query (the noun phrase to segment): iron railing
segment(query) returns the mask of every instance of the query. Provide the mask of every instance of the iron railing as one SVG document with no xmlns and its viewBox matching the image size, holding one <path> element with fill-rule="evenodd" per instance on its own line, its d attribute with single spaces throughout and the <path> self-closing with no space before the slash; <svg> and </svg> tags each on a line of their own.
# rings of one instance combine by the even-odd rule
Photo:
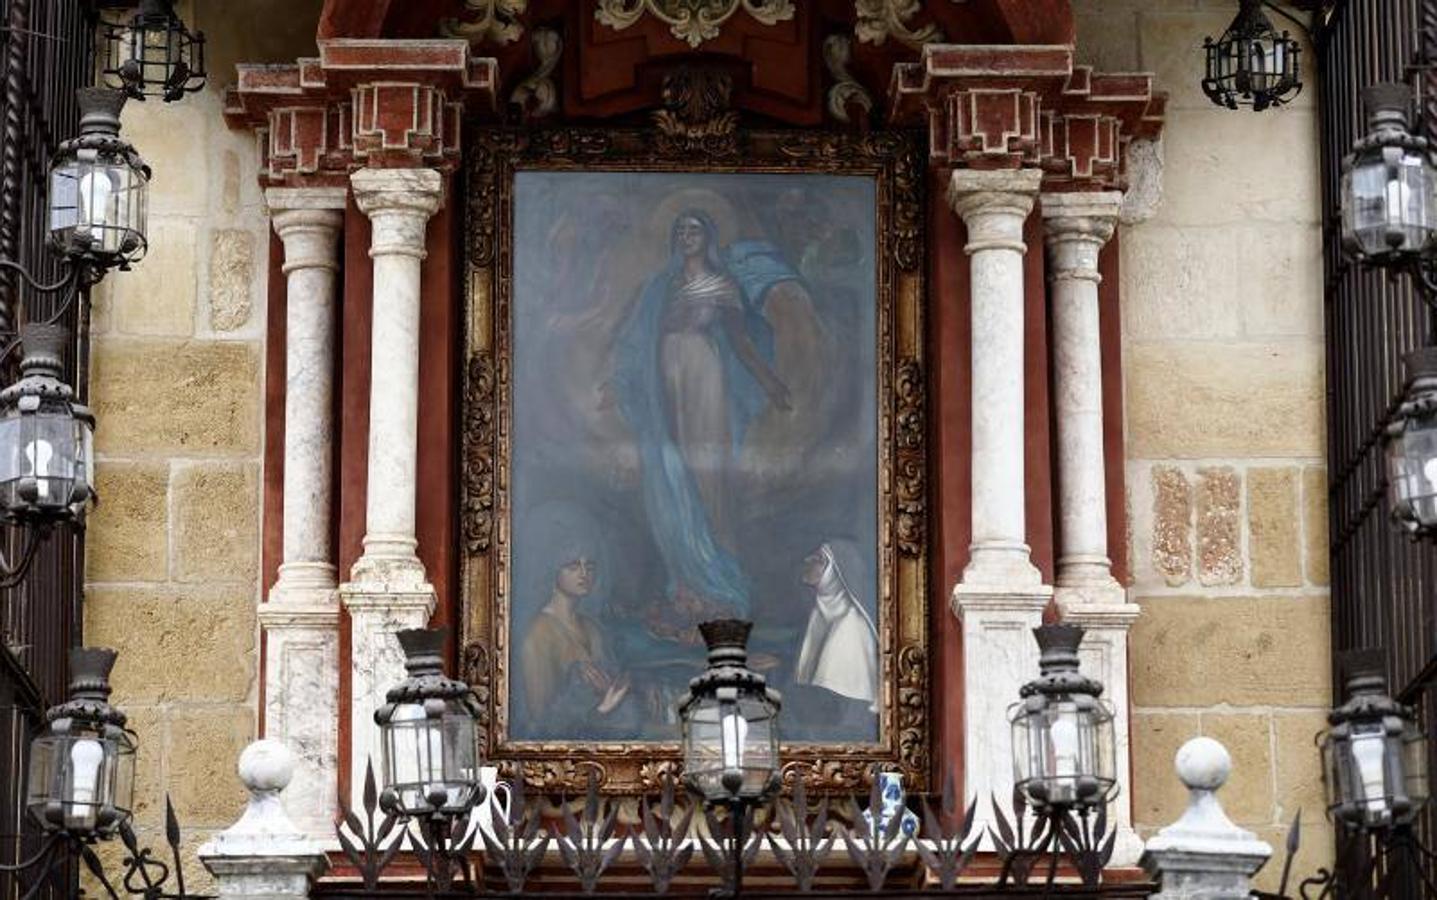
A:
<svg viewBox="0 0 1437 900">
<path fill-rule="evenodd" d="M 1380 647 L 1386 654 L 1389 680 L 1401 700 L 1416 707 L 1430 733 L 1437 713 L 1437 697 L 1430 688 L 1437 668 L 1437 556 L 1428 544 L 1411 542 L 1388 521 L 1382 433 L 1401 401 L 1404 386 L 1403 355 L 1435 338 L 1431 316 L 1407 278 L 1389 276 L 1346 259 L 1340 244 L 1338 197 L 1342 159 L 1366 129 L 1361 88 L 1381 81 L 1407 81 L 1417 91 L 1425 133 L 1437 139 L 1437 73 L 1430 67 L 1437 58 L 1437 0 L 1338 0 L 1322 10 L 1314 36 L 1317 47 L 1323 204 L 1333 654 L 1360 647 Z M 1430 805 L 1417 830 L 1430 846 L 1437 822 Z M 1334 665 L 1335 692 L 1342 676 Z"/>
<path fill-rule="evenodd" d="M 0 0 L 0 161 L 0 256 L 20 262 L 37 279 L 53 281 L 58 259 L 44 248 L 47 228 L 45 205 L 48 161 L 59 143 L 72 135 L 78 123 L 75 89 L 93 82 L 95 14 L 89 0 Z M 23 584 L 0 594 L 0 865 L 14 864 L 39 845 L 39 837 L 23 810 L 26 757 L 30 738 L 41 723 L 44 709 L 65 696 L 67 649 L 78 642 L 79 604 L 83 562 L 82 534 L 70 529 L 58 529 L 45 543 Z M 9 330 L 17 320 L 50 316 L 41 299 L 18 296 L 15 281 L 0 277 L 0 330 Z M 76 338 L 67 362 L 67 376 L 84 397 L 88 338 L 83 303 L 74 305 L 67 322 Z M 66 894 L 74 871 L 59 874 L 40 896 Z M 0 900 L 18 896 L 19 880 L 0 872 Z M 13 561 L 20 540 L 6 539 L 0 545 Z"/>
</svg>

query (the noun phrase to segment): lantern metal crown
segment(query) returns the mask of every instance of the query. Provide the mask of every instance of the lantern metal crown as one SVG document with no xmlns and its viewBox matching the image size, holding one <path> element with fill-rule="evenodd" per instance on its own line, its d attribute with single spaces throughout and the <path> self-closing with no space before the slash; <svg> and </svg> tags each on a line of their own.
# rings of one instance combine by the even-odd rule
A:
<svg viewBox="0 0 1437 900">
<path fill-rule="evenodd" d="M 1105 803 L 1113 796 L 1116 787 L 1114 717 L 1110 704 L 1100 698 L 1104 685 L 1080 673 L 1078 652 L 1085 630 L 1072 624 L 1049 624 L 1033 629 L 1040 651 L 1040 676 L 1019 689 L 1022 699 L 1010 708 L 1015 785 L 1038 809 L 1090 809 Z"/>
<path fill-rule="evenodd" d="M 1240 8 L 1236 17 L 1220 38 L 1205 38 L 1206 71 L 1201 86 L 1204 93 L 1215 104 L 1231 109 L 1249 105 L 1256 112 L 1287 103 L 1300 92 L 1299 67 L 1300 45 L 1285 31 L 1279 32 L 1263 12 L 1264 0 L 1240 0 Z"/>
<path fill-rule="evenodd" d="M 206 81 L 205 58 L 205 38 L 202 32 L 191 32 L 175 12 L 173 0 L 141 0 L 135 14 L 127 20 L 104 22 L 102 33 L 104 58 L 102 74 L 107 86 L 141 101 L 148 97 L 160 97 L 166 102 L 173 102 L 202 89 Z"/>
<path fill-rule="evenodd" d="M 381 735 L 382 768 L 385 785 L 380 797 L 381 806 L 388 812 L 405 816 L 441 819 L 463 817 L 484 797 L 479 777 L 476 721 L 480 712 L 478 700 L 468 685 L 443 674 L 443 649 L 447 631 L 440 629 L 411 629 L 396 633 L 406 657 L 407 678 L 386 692 L 386 702 L 373 714 Z"/>
<path fill-rule="evenodd" d="M 1373 831 L 1405 826 L 1412 822 L 1428 795 L 1426 741 L 1412 710 L 1388 696 L 1384 662 L 1379 650 L 1359 650 L 1344 654 L 1348 699 L 1328 715 L 1331 727 L 1321 740 L 1329 815 L 1352 831 Z"/>
</svg>

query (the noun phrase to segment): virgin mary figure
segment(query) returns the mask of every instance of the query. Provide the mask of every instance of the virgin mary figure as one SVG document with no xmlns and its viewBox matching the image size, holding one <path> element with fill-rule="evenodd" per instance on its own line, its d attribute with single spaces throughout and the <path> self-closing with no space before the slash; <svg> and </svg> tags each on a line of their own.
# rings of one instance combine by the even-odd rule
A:
<svg viewBox="0 0 1437 900">
<path fill-rule="evenodd" d="M 617 334 L 613 385 L 620 410 L 633 433 L 638 451 L 643 508 L 666 573 L 668 599 L 685 608 L 710 611 L 716 606 L 743 616 L 749 609 L 749 581 L 732 551 L 733 517 L 729 480 L 749 423 L 770 404 L 782 410 L 789 408 L 789 391 L 772 370 L 772 335 L 762 311 L 763 296 L 772 285 L 798 277 L 772 246 L 763 242 L 739 242 L 721 251 L 716 225 L 707 213 L 693 208 L 679 214 L 671 225 L 667 265 L 645 283 L 636 306 Z"/>
</svg>

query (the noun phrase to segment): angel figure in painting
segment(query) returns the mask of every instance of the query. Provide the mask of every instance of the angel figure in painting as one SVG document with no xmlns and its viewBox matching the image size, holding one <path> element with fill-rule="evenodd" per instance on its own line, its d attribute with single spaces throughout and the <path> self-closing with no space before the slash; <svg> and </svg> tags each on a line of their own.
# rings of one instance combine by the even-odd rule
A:
<svg viewBox="0 0 1437 900">
<path fill-rule="evenodd" d="M 810 615 L 794 674 L 795 683 L 823 689 L 835 698 L 839 717 L 860 718 L 877 712 L 879 694 L 878 633 L 871 612 L 860 598 L 870 590 L 863 577 L 862 554 L 853 543 L 841 540 L 831 540 L 824 543 L 804 560 L 802 581 L 814 591 L 814 607 Z"/>
<path fill-rule="evenodd" d="M 643 506 L 666 573 L 668 601 L 705 617 L 721 612 L 746 616 L 750 605 L 750 584 L 732 549 L 733 518 L 731 485 L 727 483 L 749 424 L 767 408 L 789 409 L 790 392 L 773 370 L 773 338 L 758 302 L 770 286 L 798 277 L 766 244 L 742 241 L 721 249 L 715 224 L 707 213 L 694 208 L 680 213 L 671 225 L 667 265 L 645 283 L 637 304 L 617 334 L 612 389 L 620 411 L 634 435 L 638 452 Z"/>
</svg>

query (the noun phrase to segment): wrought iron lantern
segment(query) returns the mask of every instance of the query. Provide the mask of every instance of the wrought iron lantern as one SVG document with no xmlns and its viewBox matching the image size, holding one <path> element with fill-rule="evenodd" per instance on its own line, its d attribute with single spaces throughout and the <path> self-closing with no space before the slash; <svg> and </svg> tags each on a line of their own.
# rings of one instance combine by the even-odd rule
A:
<svg viewBox="0 0 1437 900">
<path fill-rule="evenodd" d="M 1369 132 L 1354 143 L 1353 151 L 1344 159 L 1340 189 L 1342 246 L 1351 257 L 1379 266 L 1404 266 L 1418 261 L 1437 241 L 1437 157 L 1426 138 L 1410 132 L 1411 89 L 1403 83 L 1382 83 L 1363 89 L 1363 100 L 1368 113 Z"/>
<path fill-rule="evenodd" d="M 135 13 L 129 20 L 106 22 L 103 27 L 104 66 L 102 74 L 107 86 L 138 100 L 157 96 L 170 103 L 202 89 L 206 81 L 204 33 L 190 31 L 174 10 L 174 0 L 141 0 Z"/>
<path fill-rule="evenodd" d="M 1057 624 L 1038 627 L 1033 631 L 1040 648 L 1040 676 L 1020 689 L 1021 700 L 1009 707 L 1016 786 L 1037 809 L 1089 809 L 1108 802 L 1116 789 L 1115 742 L 1112 707 L 1101 698 L 1102 684 L 1079 673 L 1078 649 L 1085 630 L 1073 624 Z"/>
<path fill-rule="evenodd" d="M 144 256 L 146 248 L 147 191 L 151 173 L 132 145 L 120 137 L 120 114 L 125 102 L 125 94 L 104 88 L 82 88 L 77 93 L 81 116 L 79 135 L 61 144 L 50 165 L 50 241 L 58 252 L 103 270 L 116 267 L 126 268 Z"/>
<path fill-rule="evenodd" d="M 386 703 L 373 714 L 381 735 L 383 787 L 380 804 L 387 812 L 411 817 L 435 819 L 464 817 L 483 797 L 480 778 L 476 723 L 480 704 L 468 685 L 443 675 L 444 630 L 411 629 L 396 633 L 406 657 L 407 678 L 387 692 Z"/>
<path fill-rule="evenodd" d="M 1428 797 L 1426 740 L 1412 710 L 1388 696 L 1381 651 L 1361 650 L 1345 654 L 1347 701 L 1329 713 L 1330 728 L 1321 741 L 1329 816 L 1354 831 L 1374 831 L 1409 825 Z"/>
<path fill-rule="evenodd" d="M 8 521 L 41 526 L 80 517 L 93 492 L 93 439 L 94 419 L 89 409 L 76 401 L 71 387 L 62 380 L 62 358 L 70 333 L 61 325 L 31 323 L 22 327 L 21 379 L 0 392 L 0 514 Z"/>
<path fill-rule="evenodd" d="M 1299 43 L 1285 31 L 1279 32 L 1263 12 L 1264 0 L 1240 0 L 1240 8 L 1236 17 L 1220 38 L 1203 40 L 1206 59 L 1206 75 L 1201 84 L 1204 93 L 1215 104 L 1231 109 L 1248 106 L 1257 111 L 1289 102 L 1302 88 L 1299 78 Z"/>
<path fill-rule="evenodd" d="M 741 620 L 713 620 L 699 625 L 708 649 L 707 670 L 690 681 L 689 694 L 679 703 L 686 784 L 711 804 L 735 807 L 758 804 L 777 790 L 779 782 L 779 739 L 777 721 L 781 706 L 779 694 L 768 686 L 763 675 L 747 667 L 747 641 L 753 623 Z"/>
<path fill-rule="evenodd" d="M 1404 360 L 1408 375 L 1406 395 L 1397 415 L 1388 426 L 1386 435 L 1387 489 L 1390 514 L 1394 520 L 1415 538 L 1437 534 L 1437 347 L 1428 346 L 1413 351 Z"/>
<path fill-rule="evenodd" d="M 28 810 L 47 832 L 62 833 L 86 842 L 111 837 L 132 817 L 136 744 L 134 734 L 125 728 L 126 715 L 107 702 L 111 691 L 109 676 L 117 655 L 114 650 L 102 648 L 78 648 L 70 651 L 71 679 L 69 700 L 50 709 L 46 714 L 47 728 L 31 741 L 26 802 Z"/>
</svg>

